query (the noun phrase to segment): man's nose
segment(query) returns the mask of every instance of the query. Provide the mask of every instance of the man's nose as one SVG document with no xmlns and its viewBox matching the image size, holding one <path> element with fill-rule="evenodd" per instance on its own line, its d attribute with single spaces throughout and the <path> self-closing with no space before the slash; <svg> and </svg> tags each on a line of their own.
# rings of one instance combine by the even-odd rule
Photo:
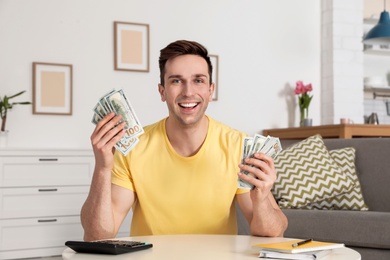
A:
<svg viewBox="0 0 390 260">
<path fill-rule="evenodd" d="M 182 91 L 183 95 L 188 96 L 189 96 L 193 93 L 194 87 L 192 83 L 187 81 L 187 83 L 186 81 L 183 85 Z"/>
</svg>

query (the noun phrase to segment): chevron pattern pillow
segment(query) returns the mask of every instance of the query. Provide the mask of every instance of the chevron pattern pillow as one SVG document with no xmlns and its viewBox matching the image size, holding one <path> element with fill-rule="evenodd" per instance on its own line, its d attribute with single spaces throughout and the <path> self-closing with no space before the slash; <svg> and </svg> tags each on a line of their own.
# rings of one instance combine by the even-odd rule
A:
<svg viewBox="0 0 390 260">
<path fill-rule="evenodd" d="M 360 184 L 356 170 L 355 163 L 355 149 L 351 147 L 339 149 L 329 151 L 330 155 L 334 160 L 353 181 L 355 184 L 355 186 L 350 192 L 336 196 L 330 199 L 326 199 L 322 201 L 308 205 L 306 209 L 324 209 L 347 210 L 368 210 L 368 206 L 365 204 Z"/>
<path fill-rule="evenodd" d="M 331 157 L 320 135 L 314 135 L 281 151 L 275 160 L 275 167 L 277 171 L 277 179 L 274 184 L 272 191 L 281 208 L 303 208 L 307 205 L 327 199 L 349 192 L 354 187 L 354 183 L 350 177 L 346 174 L 342 170 Z"/>
</svg>

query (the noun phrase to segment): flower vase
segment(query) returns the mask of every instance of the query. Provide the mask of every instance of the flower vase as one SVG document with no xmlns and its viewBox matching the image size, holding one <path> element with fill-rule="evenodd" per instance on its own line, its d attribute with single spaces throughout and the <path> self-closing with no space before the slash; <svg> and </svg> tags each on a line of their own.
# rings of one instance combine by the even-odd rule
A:
<svg viewBox="0 0 390 260">
<path fill-rule="evenodd" d="M 0 131 L 0 147 L 4 148 L 8 146 L 8 136 L 9 132 L 8 130 L 6 131 Z"/>
<path fill-rule="evenodd" d="M 312 119 L 308 118 L 308 108 L 305 108 L 301 107 L 300 110 L 300 127 L 311 126 L 312 126 Z"/>
</svg>

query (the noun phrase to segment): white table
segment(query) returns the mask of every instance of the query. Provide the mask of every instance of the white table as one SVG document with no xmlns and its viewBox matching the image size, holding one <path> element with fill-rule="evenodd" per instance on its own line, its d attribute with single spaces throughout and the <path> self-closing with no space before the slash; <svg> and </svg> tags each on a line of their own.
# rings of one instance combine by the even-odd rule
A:
<svg viewBox="0 0 390 260">
<path fill-rule="evenodd" d="M 254 249 L 251 245 L 258 243 L 271 243 L 289 240 L 288 238 L 270 238 L 250 236 L 234 235 L 162 235 L 160 236 L 150 236 L 128 237 L 121 239 L 128 240 L 145 241 L 153 244 L 153 248 L 140 251 L 113 256 L 109 255 L 86 254 L 76 253 L 70 248 L 64 250 L 62 256 L 64 260 L 86 260 L 113 259 L 117 260 L 130 259 L 156 259 L 160 260 L 183 259 L 189 260 L 194 259 L 198 260 L 217 259 L 250 259 L 255 260 L 258 256 L 258 250 Z M 325 256 L 322 260 L 360 260 L 361 257 L 359 253 L 349 248 L 334 249 L 330 255 Z"/>
</svg>

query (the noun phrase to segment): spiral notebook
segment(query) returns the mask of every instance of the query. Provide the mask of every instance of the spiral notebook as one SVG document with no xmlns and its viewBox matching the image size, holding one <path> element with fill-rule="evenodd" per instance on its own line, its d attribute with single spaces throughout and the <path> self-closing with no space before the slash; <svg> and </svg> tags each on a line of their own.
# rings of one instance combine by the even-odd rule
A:
<svg viewBox="0 0 390 260">
<path fill-rule="evenodd" d="M 284 242 L 265 244 L 256 244 L 252 245 L 256 248 L 263 249 L 270 251 L 286 253 L 300 253 L 305 252 L 325 250 L 332 249 L 341 248 L 345 246 L 343 243 L 336 243 L 316 241 L 311 241 L 302 245 L 295 247 L 292 245 L 303 240 L 290 240 Z"/>
<path fill-rule="evenodd" d="M 315 260 L 320 259 L 329 254 L 333 251 L 331 250 L 326 250 L 314 251 L 299 253 L 285 253 L 266 250 L 261 249 L 259 253 L 259 258 L 263 258 L 268 259 L 266 258 L 275 259 L 285 259 L 306 260 Z"/>
</svg>

